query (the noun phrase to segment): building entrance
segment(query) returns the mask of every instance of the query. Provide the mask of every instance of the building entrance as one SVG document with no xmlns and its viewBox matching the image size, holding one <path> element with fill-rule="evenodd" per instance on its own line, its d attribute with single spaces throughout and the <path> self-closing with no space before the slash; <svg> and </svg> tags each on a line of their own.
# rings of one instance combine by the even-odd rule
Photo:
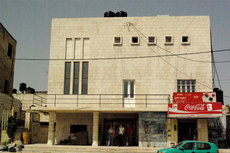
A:
<svg viewBox="0 0 230 153">
<path fill-rule="evenodd" d="M 196 140 L 198 139 L 197 126 L 197 121 L 192 119 L 182 119 L 178 120 L 178 142 L 180 142 L 184 140 Z"/>
<path fill-rule="evenodd" d="M 112 127 L 114 131 L 113 143 L 112 146 L 119 146 L 117 145 L 123 146 L 127 146 L 125 145 L 132 146 L 137 146 L 138 144 L 138 122 L 134 119 L 105 119 L 104 122 L 104 131 L 103 136 L 104 134 L 103 141 L 103 145 L 108 145 L 108 141 L 109 137 L 108 132 L 109 129 L 112 125 Z M 124 127 L 125 131 L 124 134 L 122 138 L 120 138 L 119 133 L 119 128 L 120 124 Z"/>
</svg>

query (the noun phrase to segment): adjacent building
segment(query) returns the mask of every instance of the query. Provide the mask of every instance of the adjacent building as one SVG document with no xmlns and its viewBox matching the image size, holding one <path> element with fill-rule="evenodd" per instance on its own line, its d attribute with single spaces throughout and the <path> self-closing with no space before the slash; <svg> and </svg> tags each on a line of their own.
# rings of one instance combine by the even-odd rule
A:
<svg viewBox="0 0 230 153">
<path fill-rule="evenodd" d="M 169 145 L 172 142 L 176 142 L 186 139 L 192 139 L 208 141 L 208 125 L 207 120 L 210 116 L 201 116 L 197 115 L 189 117 L 177 116 L 171 117 L 168 115 L 169 105 L 173 103 L 173 93 L 193 93 L 197 92 L 202 93 L 212 93 L 212 63 L 210 25 L 210 18 L 207 16 L 157 16 L 153 17 L 117 17 L 95 18 L 52 18 L 50 50 L 50 59 L 49 68 L 47 104 L 41 103 L 30 109 L 50 114 L 49 116 L 48 144 L 84 144 L 96 146 L 101 145 L 107 145 L 108 137 L 108 130 L 111 125 L 116 132 L 120 124 L 126 128 L 128 124 L 132 127 L 132 138 L 130 146 L 148 146 L 161 147 Z M 118 144 L 117 135 L 114 141 L 114 145 Z M 122 144 L 126 145 L 125 136 L 124 138 Z M 202 51 L 210 51 L 201 55 Z"/>
<path fill-rule="evenodd" d="M 1 133 L 0 138 L 1 136 L 1 142 L 5 142 L 8 138 L 5 132 L 6 128 L 6 122 L 8 118 L 9 114 L 16 115 L 18 119 L 19 117 L 20 119 L 20 113 L 21 105 L 20 101 L 13 98 L 12 95 L 13 88 L 14 72 L 15 61 L 16 51 L 16 46 L 17 42 L 2 24 L 0 22 L 0 121 Z"/>
<path fill-rule="evenodd" d="M 32 138 L 30 142 L 33 143 L 45 143 L 47 142 L 48 134 L 48 124 L 49 118 L 48 113 L 37 112 L 35 113 L 31 113 L 31 111 L 29 111 L 33 106 L 42 104 L 41 103 L 41 101 L 44 105 L 46 102 L 47 91 L 37 91 L 34 93 L 17 93 L 13 94 L 13 97 L 16 99 L 20 100 L 22 107 L 21 113 L 24 120 L 24 126 L 26 131 L 31 131 L 31 138 Z"/>
<path fill-rule="evenodd" d="M 0 92 L 9 95 L 11 95 L 13 90 L 14 70 L 15 61 L 16 51 L 16 46 L 17 42 L 6 29 L 0 22 L 0 58 L 1 56 L 0 65 Z"/>
</svg>

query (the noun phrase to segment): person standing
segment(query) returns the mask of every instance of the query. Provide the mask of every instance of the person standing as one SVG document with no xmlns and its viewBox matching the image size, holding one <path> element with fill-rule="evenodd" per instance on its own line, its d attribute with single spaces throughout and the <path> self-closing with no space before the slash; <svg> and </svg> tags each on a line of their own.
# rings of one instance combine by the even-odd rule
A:
<svg viewBox="0 0 230 153">
<path fill-rule="evenodd" d="M 126 132 L 126 146 L 131 146 L 132 145 L 131 141 L 132 137 L 132 127 L 128 124 L 127 123 Z"/>
<path fill-rule="evenodd" d="M 108 131 L 108 146 L 113 146 L 113 139 L 114 131 L 112 127 L 111 125 Z"/>
<path fill-rule="evenodd" d="M 119 141 L 119 146 L 123 146 L 123 137 L 125 130 L 125 129 L 120 123 L 119 131 L 118 135 L 119 133 L 118 137 Z"/>
</svg>

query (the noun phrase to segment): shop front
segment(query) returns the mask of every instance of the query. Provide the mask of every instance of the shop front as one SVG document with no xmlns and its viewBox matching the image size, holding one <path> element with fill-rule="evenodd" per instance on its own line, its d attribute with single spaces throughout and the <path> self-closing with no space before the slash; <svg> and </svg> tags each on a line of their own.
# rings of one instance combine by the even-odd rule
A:
<svg viewBox="0 0 230 153">
<path fill-rule="evenodd" d="M 216 102 L 216 93 L 212 92 L 200 93 L 202 92 L 199 92 L 195 93 L 174 93 L 173 96 L 173 103 L 169 104 L 168 105 L 168 132 L 167 130 L 168 136 L 168 146 L 172 143 L 177 143 L 184 140 L 189 140 L 208 141 L 208 119 L 211 118 L 217 118 L 222 116 L 222 103 L 220 102 Z"/>
<path fill-rule="evenodd" d="M 75 113 L 77 112 L 69 113 L 56 113 L 52 112 L 54 113 L 50 113 L 50 118 L 49 135 L 48 141 L 51 144 L 72 145 L 107 146 L 130 146 L 153 147 L 167 147 L 167 112 L 110 112 L 112 113 L 104 112 L 87 112 Z M 121 136 L 121 128 L 123 128 L 123 132 Z M 110 128 L 112 132 L 110 134 Z"/>
<path fill-rule="evenodd" d="M 138 122 L 138 113 L 101 113 L 100 115 L 99 130 L 99 134 L 100 146 L 137 146 L 138 144 L 138 131 L 139 127 Z M 123 129 L 122 131 L 120 130 Z"/>
</svg>

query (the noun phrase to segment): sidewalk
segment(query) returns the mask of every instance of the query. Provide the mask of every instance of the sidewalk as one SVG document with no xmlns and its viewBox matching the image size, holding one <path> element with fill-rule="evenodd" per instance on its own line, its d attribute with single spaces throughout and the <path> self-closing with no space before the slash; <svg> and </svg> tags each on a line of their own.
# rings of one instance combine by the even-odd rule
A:
<svg viewBox="0 0 230 153">
<path fill-rule="evenodd" d="M 120 147 L 114 146 L 110 147 L 106 146 L 100 146 L 96 147 L 90 146 L 80 146 L 62 145 L 57 145 L 51 146 L 53 145 L 39 144 L 33 144 L 29 145 L 25 145 L 25 147 L 22 151 L 21 153 L 157 153 L 157 150 L 162 149 L 160 148 L 139 147 Z M 219 149 L 220 153 L 230 153 L 230 149 Z M 0 151 L 0 153 L 8 153 L 6 152 Z"/>
</svg>

